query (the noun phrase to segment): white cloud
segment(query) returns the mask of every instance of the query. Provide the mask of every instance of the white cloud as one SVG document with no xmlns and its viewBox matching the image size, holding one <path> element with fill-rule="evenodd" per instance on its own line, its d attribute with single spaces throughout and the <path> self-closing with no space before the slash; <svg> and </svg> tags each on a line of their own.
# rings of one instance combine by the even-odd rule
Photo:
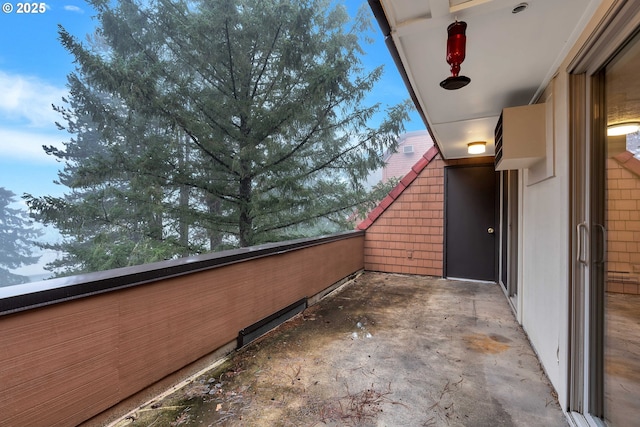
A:
<svg viewBox="0 0 640 427">
<path fill-rule="evenodd" d="M 7 73 L 0 71 L 0 106 L 0 113 L 3 117 L 5 122 L 9 120 L 16 121 L 27 121 L 30 127 L 46 128 L 44 127 L 54 128 L 54 122 L 61 119 L 60 115 L 52 109 L 52 104 L 60 105 L 62 96 L 68 95 L 68 91 L 64 88 L 53 86 L 35 77 Z"/>
<path fill-rule="evenodd" d="M 64 8 L 64 10 L 78 13 L 84 13 L 84 12 L 80 7 L 73 5 L 65 5 Z"/>
<path fill-rule="evenodd" d="M 11 159 L 22 162 L 37 163 L 52 163 L 56 161 L 55 157 L 46 154 L 42 148 L 43 145 L 52 145 L 59 148 L 63 147 L 62 142 L 64 138 L 69 136 L 61 132 L 56 135 L 25 131 L 18 131 L 0 128 L 0 154 L 4 160 Z"/>
</svg>

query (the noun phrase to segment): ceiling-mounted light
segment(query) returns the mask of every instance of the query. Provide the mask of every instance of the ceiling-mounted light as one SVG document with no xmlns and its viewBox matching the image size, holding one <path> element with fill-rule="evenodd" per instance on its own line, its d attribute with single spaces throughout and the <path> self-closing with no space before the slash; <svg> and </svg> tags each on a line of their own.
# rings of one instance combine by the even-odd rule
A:
<svg viewBox="0 0 640 427">
<path fill-rule="evenodd" d="M 471 154 L 480 154 L 485 153 L 486 149 L 486 142 L 484 141 L 478 141 L 474 142 L 468 143 L 468 153 Z"/>
<path fill-rule="evenodd" d="M 630 134 L 636 132 L 640 131 L 640 122 L 627 122 L 623 123 L 620 123 L 607 126 L 607 136 L 617 136 Z"/>
<path fill-rule="evenodd" d="M 447 52 L 446 59 L 451 68 L 451 76 L 441 82 L 440 86 L 448 90 L 453 90 L 461 88 L 470 83 L 470 78 L 463 76 L 459 76 L 460 66 L 465 59 L 466 39 L 465 33 L 467 26 L 466 22 L 460 21 L 456 21 L 449 25 L 447 29 L 448 34 L 447 45 Z"/>
</svg>

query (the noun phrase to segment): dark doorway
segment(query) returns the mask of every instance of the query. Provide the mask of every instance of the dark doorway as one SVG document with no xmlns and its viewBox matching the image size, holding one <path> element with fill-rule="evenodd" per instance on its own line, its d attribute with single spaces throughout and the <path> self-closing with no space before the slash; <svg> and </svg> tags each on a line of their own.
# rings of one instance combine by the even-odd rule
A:
<svg viewBox="0 0 640 427">
<path fill-rule="evenodd" d="M 495 171 L 493 165 L 445 167 L 445 277 L 492 281 L 496 281 L 496 254 L 497 240 L 496 219 L 497 215 L 496 192 L 498 175 Z"/>
</svg>

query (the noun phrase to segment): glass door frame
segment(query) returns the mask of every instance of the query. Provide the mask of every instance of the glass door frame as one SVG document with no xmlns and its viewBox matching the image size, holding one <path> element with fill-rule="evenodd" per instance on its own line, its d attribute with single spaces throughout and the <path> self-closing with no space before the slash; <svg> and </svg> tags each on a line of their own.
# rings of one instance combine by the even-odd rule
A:
<svg viewBox="0 0 640 427">
<path fill-rule="evenodd" d="M 603 68 L 640 29 L 640 2 L 619 0 L 613 2 L 602 20 L 569 67 L 570 188 L 571 198 L 570 216 L 571 226 L 570 280 L 569 287 L 569 334 L 568 399 L 567 406 L 571 420 L 578 426 L 603 426 L 604 402 L 603 370 L 604 332 L 604 304 L 600 295 L 604 293 L 604 274 L 603 270 L 605 249 L 604 229 L 605 183 L 601 178 L 604 174 L 604 160 L 606 153 L 606 124 Z"/>
<path fill-rule="evenodd" d="M 519 170 L 506 170 L 500 172 L 499 189 L 499 238 L 499 264 L 498 281 L 520 323 L 521 321 L 518 308 L 521 304 L 519 300 L 519 263 L 521 251 L 519 237 L 521 233 L 519 229 L 520 223 L 518 214 L 521 210 L 520 206 L 521 200 Z"/>
</svg>

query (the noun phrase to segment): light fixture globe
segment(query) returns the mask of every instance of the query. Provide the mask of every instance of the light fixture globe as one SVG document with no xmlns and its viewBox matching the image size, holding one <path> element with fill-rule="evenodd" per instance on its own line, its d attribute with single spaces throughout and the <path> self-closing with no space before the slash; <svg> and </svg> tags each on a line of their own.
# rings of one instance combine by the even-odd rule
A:
<svg viewBox="0 0 640 427">
<path fill-rule="evenodd" d="M 626 135 L 640 131 L 640 122 L 622 122 L 624 123 L 619 123 L 607 126 L 607 136 L 617 136 Z"/>
<path fill-rule="evenodd" d="M 471 79 L 465 76 L 459 76 L 460 66 L 464 60 L 466 55 L 466 37 L 465 33 L 467 26 L 466 22 L 460 21 L 456 21 L 449 25 L 447 29 L 448 34 L 447 43 L 447 52 L 446 59 L 451 68 L 451 76 L 439 83 L 441 87 L 448 90 L 455 90 L 463 87 L 470 83 Z"/>
<path fill-rule="evenodd" d="M 468 153 L 471 154 L 481 154 L 486 152 L 486 142 L 484 141 L 477 141 L 466 144 L 468 145 Z"/>
</svg>

